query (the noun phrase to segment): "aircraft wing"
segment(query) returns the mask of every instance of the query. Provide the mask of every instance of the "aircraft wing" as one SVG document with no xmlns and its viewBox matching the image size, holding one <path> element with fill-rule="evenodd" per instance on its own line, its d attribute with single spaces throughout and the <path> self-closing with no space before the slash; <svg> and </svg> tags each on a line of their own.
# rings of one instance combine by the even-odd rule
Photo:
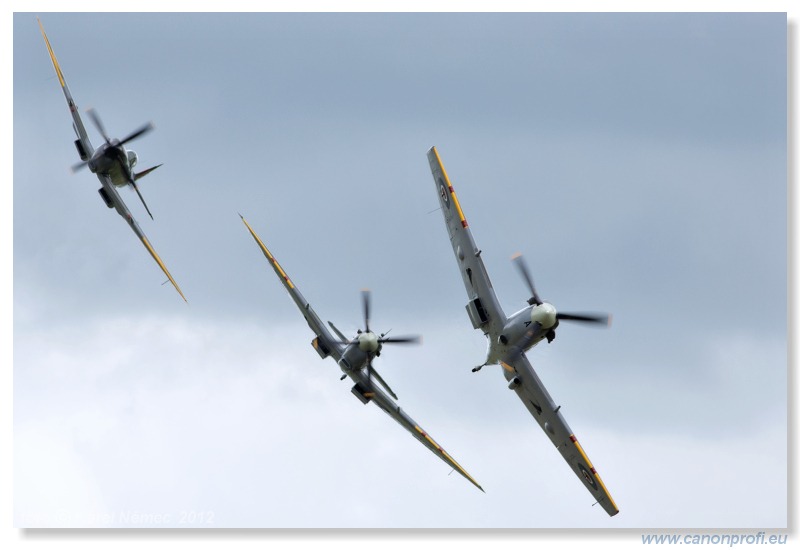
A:
<svg viewBox="0 0 800 550">
<path fill-rule="evenodd" d="M 79 114 L 79 110 L 72 97 L 61 69 L 43 27 L 41 21 L 37 18 L 38 23 L 45 42 L 53 65 L 64 94 L 73 119 L 73 127 L 89 159 L 95 151 L 89 139 Z"/>
<path fill-rule="evenodd" d="M 435 147 L 431 147 L 427 154 L 452 248 L 470 301 L 466 307 L 475 328 L 481 328 L 485 334 L 499 334 L 507 320 L 495 294 L 494 290 L 480 255 L 481 251 L 477 248 L 453 187 Z"/>
<path fill-rule="evenodd" d="M 311 306 L 291 280 L 260 238 L 244 218 L 240 215 L 241 218 L 248 230 L 272 266 L 276 274 L 303 315 L 311 329 L 333 357 L 338 361 L 341 357 L 341 345 L 329 332 Z"/>
<path fill-rule="evenodd" d="M 447 464 L 479 489 L 485 492 L 482 488 L 470 475 L 465 469 L 461 466 L 424 430 L 409 416 L 387 395 L 375 384 L 374 380 L 370 378 L 362 371 L 355 371 L 350 375 L 356 382 L 353 393 L 359 392 L 364 399 L 369 399 L 401 425 L 416 439 Z"/>
<path fill-rule="evenodd" d="M 616 515 L 619 510 L 594 467 L 561 413 L 531 365 L 524 353 L 517 353 L 505 361 L 501 361 L 507 379 L 519 378 L 520 383 L 514 390 L 526 407 L 575 473 L 596 500 L 610 516 Z"/>
<path fill-rule="evenodd" d="M 162 270 L 182 298 L 187 301 L 178 285 L 154 249 L 123 201 L 109 177 L 98 173 L 97 175 L 107 196 L 118 213 L 129 225 L 142 242 L 147 250 Z"/>
</svg>

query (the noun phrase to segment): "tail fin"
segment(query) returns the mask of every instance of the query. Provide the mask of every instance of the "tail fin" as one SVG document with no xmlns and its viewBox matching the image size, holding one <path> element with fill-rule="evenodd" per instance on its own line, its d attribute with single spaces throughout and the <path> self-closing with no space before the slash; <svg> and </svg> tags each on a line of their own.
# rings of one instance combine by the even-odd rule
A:
<svg viewBox="0 0 800 550">
<path fill-rule="evenodd" d="M 134 181 L 139 179 L 147 175 L 156 169 L 163 165 L 163 163 L 144 170 L 135 174 L 134 175 Z"/>
</svg>

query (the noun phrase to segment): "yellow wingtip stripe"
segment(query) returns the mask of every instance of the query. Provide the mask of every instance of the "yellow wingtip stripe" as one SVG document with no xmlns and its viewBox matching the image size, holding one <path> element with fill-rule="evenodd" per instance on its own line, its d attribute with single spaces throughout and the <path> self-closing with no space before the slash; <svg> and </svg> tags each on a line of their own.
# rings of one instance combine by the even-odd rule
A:
<svg viewBox="0 0 800 550">
<path fill-rule="evenodd" d="M 573 434 L 569 437 L 573 442 L 578 450 L 583 459 L 587 464 L 602 488 L 605 494 L 611 503 L 614 509 L 618 511 L 618 508 L 613 498 L 608 490 L 594 467 L 575 436 Z"/>
<path fill-rule="evenodd" d="M 65 80 L 61 71 L 60 67 L 44 29 L 40 19 L 37 16 L 37 21 L 40 27 L 40 30 L 46 43 L 47 48 L 56 72 L 59 79 L 60 84 L 64 89 L 65 85 Z"/>
<path fill-rule="evenodd" d="M 275 267 L 281 276 L 286 282 L 290 289 L 294 289 L 294 285 L 279 263 L 274 257 L 260 238 L 240 213 L 241 219 L 267 258 Z"/>
<path fill-rule="evenodd" d="M 188 302 L 177 283 L 171 275 L 162 261 L 149 242 L 146 237 L 142 237 L 141 239 L 143 243 L 151 255 L 158 264 L 162 270 L 167 276 L 170 281 L 173 285 L 176 290 L 186 303 Z"/>
<path fill-rule="evenodd" d="M 466 228 L 468 225 L 464 214 L 462 210 L 457 196 L 451 183 L 448 175 L 439 155 L 438 151 L 434 146 L 432 149 L 436 157 L 439 166 L 442 172 L 453 202 L 458 213 L 462 226 Z"/>
</svg>

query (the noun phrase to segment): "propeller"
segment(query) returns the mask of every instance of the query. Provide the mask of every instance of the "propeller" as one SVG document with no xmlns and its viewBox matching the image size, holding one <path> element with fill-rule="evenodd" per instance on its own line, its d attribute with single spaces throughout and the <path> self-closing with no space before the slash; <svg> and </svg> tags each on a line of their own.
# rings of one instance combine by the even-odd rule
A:
<svg viewBox="0 0 800 550">
<path fill-rule="evenodd" d="M 387 391 L 394 399 L 399 399 L 393 391 L 372 366 L 372 359 L 380 354 L 381 345 L 385 343 L 396 344 L 412 344 L 419 343 L 422 339 L 418 336 L 410 336 L 388 337 L 388 331 L 377 336 L 370 330 L 371 292 L 367 289 L 362 289 L 361 294 L 364 330 L 358 330 L 357 344 L 362 351 L 366 352 L 367 358 L 365 367 L 367 378 L 370 383 L 373 376 Z M 340 332 L 336 330 L 338 336 L 342 336 Z"/>
<path fill-rule="evenodd" d="M 421 336 L 405 336 L 391 337 L 387 336 L 390 331 L 380 334 L 375 341 L 379 344 L 387 343 L 398 344 L 417 344 L 421 342 Z M 359 334 L 373 334 L 370 328 L 369 324 L 371 305 L 371 292 L 367 289 L 363 289 L 361 292 L 365 331 L 359 331 Z M 363 339 L 361 340 L 365 341 L 368 339 Z"/>
<path fill-rule="evenodd" d="M 602 325 L 606 326 L 610 325 L 611 316 L 609 314 L 595 313 L 574 313 L 556 312 L 556 319 Z M 527 285 L 532 297 L 527 301 L 531 305 L 541 305 L 544 303 L 541 299 L 536 291 L 533 281 L 526 264 L 521 254 L 518 253 L 511 257 L 513 261 Z"/>
<path fill-rule="evenodd" d="M 95 109 L 89 108 L 87 113 L 106 143 L 107 147 L 104 154 L 109 157 L 116 156 L 120 162 L 126 165 L 128 160 L 122 160 L 125 155 L 123 147 L 125 144 L 138 138 L 152 130 L 155 126 L 150 122 L 145 124 L 121 140 L 116 141 L 112 141 L 106 131 L 105 127 Z M 142 195 L 139 190 L 138 186 L 135 182 L 136 176 L 131 172 L 129 168 L 125 169 L 128 176 L 128 182 L 135 191 L 152 220 L 153 216 Z M 73 172 L 85 166 L 90 161 L 85 161 L 72 167 Z"/>
</svg>

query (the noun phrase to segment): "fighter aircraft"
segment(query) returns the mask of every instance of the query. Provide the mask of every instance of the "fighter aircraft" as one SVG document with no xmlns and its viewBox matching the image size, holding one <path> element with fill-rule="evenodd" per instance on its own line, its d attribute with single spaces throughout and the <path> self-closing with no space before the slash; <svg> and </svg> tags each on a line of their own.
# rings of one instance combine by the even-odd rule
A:
<svg viewBox="0 0 800 550">
<path fill-rule="evenodd" d="M 524 352 L 544 339 L 552 343 L 560 321 L 577 321 L 608 326 L 609 315 L 585 314 L 574 314 L 559 312 L 549 303 L 543 301 L 535 290 L 532 279 L 520 255 L 515 255 L 514 261 L 526 282 L 531 294 L 527 307 L 507 317 L 499 303 L 462 209 L 436 149 L 432 147 L 427 154 L 449 237 L 469 299 L 466 310 L 474 328 L 482 330 L 488 339 L 488 351 L 485 363 L 472 369 L 474 373 L 487 365 L 499 364 L 511 390 L 515 392 L 573 470 L 596 500 L 610 516 L 616 515 L 619 510 L 576 437 L 526 357 Z"/>
<path fill-rule="evenodd" d="M 350 391 L 364 404 L 373 402 L 406 429 L 420 442 L 479 489 L 483 491 L 482 487 L 425 431 L 394 402 L 397 397 L 372 365 L 373 359 L 379 356 L 384 344 L 396 344 L 415 343 L 419 341 L 419 337 L 397 337 L 374 333 L 370 327 L 370 293 L 366 290 L 362 291 L 364 330 L 359 330 L 355 338 L 349 339 L 330 322 L 328 324 L 335 334 L 331 334 L 260 238 L 240 214 L 245 225 L 306 320 L 315 336 L 311 344 L 323 360 L 329 356 L 336 360 L 342 371 L 341 381 L 349 376 L 355 383 Z"/>
<path fill-rule="evenodd" d="M 73 119 L 73 128 L 77 136 L 74 143 L 79 155 L 81 162 L 73 166 L 73 172 L 85 167 L 98 176 L 101 186 L 98 191 L 107 207 L 115 209 L 127 222 L 185 302 L 186 298 L 128 209 L 118 192 L 117 187 L 129 186 L 137 193 L 151 219 L 152 215 L 139 190 L 136 182 L 160 166 L 160 164 L 138 172 L 133 172 L 138 160 L 136 153 L 125 148 L 126 144 L 152 130 L 153 126 L 150 122 L 120 140 L 110 138 L 96 112 L 90 109 L 88 113 L 105 142 L 97 150 L 92 146 L 59 64 L 40 20 L 37 18 L 38 23 L 54 68 L 65 97 Z"/>
</svg>

